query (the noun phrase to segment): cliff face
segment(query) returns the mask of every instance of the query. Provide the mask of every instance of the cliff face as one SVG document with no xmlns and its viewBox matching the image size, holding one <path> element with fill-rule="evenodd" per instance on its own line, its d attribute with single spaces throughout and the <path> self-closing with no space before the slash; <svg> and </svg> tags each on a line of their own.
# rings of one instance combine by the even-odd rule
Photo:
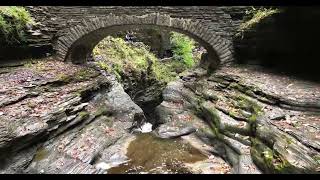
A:
<svg viewBox="0 0 320 180">
<path fill-rule="evenodd" d="M 320 37 L 317 33 L 320 29 L 319 23 L 316 22 L 320 17 L 318 8 L 310 7 L 280 7 L 280 13 L 274 14 L 262 20 L 254 26 L 246 31 L 240 36 L 234 38 L 234 44 L 237 62 L 256 64 L 260 64 L 274 68 L 277 68 L 281 71 L 286 71 L 294 73 L 295 75 L 299 74 L 303 74 L 309 78 L 318 79 L 317 58 L 318 47 L 317 42 L 319 41 Z"/>
</svg>

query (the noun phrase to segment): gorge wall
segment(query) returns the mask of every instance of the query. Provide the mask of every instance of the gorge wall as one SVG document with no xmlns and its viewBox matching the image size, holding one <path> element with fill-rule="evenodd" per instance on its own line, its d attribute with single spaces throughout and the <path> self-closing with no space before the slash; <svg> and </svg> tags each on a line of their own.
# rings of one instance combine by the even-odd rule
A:
<svg viewBox="0 0 320 180">
<path fill-rule="evenodd" d="M 320 17 L 320 13 L 316 8 L 310 7 L 282 7 L 280 13 L 275 14 L 264 19 L 255 26 L 244 33 L 239 37 L 234 39 L 234 45 L 237 61 L 241 63 L 260 64 L 279 69 L 283 71 L 288 71 L 296 75 L 301 74 L 305 77 L 317 79 L 318 70 L 317 65 L 318 44 L 320 37 L 317 33 L 320 29 L 319 23 L 317 22 Z"/>
</svg>

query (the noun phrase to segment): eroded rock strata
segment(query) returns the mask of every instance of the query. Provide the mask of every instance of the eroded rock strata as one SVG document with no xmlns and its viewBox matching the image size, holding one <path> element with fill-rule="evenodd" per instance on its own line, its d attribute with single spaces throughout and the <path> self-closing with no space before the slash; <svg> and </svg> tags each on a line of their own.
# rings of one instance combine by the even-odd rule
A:
<svg viewBox="0 0 320 180">
<path fill-rule="evenodd" d="M 183 133 L 187 127 L 196 130 L 194 134 L 214 147 L 212 151 L 222 157 L 231 164 L 233 173 L 314 173 L 319 172 L 319 121 L 320 117 L 319 110 L 319 85 L 311 82 L 297 80 L 284 75 L 275 74 L 254 66 L 233 66 L 222 68 L 210 76 L 202 69 L 187 73 L 178 81 L 170 83 L 163 93 L 164 102 L 155 109 L 159 118 L 158 123 L 165 123 L 159 127 L 169 124 L 177 128 L 176 133 Z"/>
<path fill-rule="evenodd" d="M 180 138 L 203 153 L 207 159 L 183 165 L 184 171 L 193 173 L 319 173 L 319 132 L 320 86 L 316 83 L 297 80 L 284 75 L 275 74 L 254 66 L 236 66 L 224 67 L 209 75 L 206 70 L 199 68 L 182 74 L 179 80 L 169 83 L 163 92 L 163 102 L 155 108 L 154 119 L 146 119 L 143 110 L 133 102 L 113 76 L 88 65 L 75 65 L 46 59 L 46 60 L 13 67 L 1 68 L 0 79 L 1 88 L 0 101 L 0 129 L 1 173 L 107 173 L 108 169 L 128 161 L 127 148 L 134 139 L 140 125 L 147 121 L 153 124 L 154 130 L 150 133 L 161 139 L 173 139 Z"/>
</svg>

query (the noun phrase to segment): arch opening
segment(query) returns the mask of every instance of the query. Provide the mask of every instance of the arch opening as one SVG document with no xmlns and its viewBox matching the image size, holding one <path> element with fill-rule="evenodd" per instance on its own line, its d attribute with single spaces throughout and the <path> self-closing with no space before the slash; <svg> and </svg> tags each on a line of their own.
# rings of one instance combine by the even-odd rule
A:
<svg viewBox="0 0 320 180">
<path fill-rule="evenodd" d="M 168 31 L 170 43 L 169 51 L 170 49 L 173 53 L 164 58 L 151 51 L 152 48 L 145 43 L 150 39 L 158 38 L 162 39 L 158 36 L 163 32 L 156 31 L 150 36 L 145 35 L 146 29 L 137 28 L 128 32 L 124 30 L 110 35 L 106 37 L 96 45 L 93 51 L 93 61 L 88 63 L 93 63 L 108 74 L 113 74 L 122 84 L 125 91 L 137 105 L 141 107 L 145 113 L 148 119 L 154 113 L 154 108 L 162 103 L 162 92 L 169 82 L 178 80 L 179 78 L 183 78 L 184 74 L 180 74 L 189 69 L 196 67 L 200 62 L 201 54 L 206 53 L 205 47 L 203 47 L 193 39 L 189 37 L 179 33 Z M 126 35 L 130 34 L 131 32 L 133 40 L 127 40 Z M 142 31 L 140 36 L 134 36 L 138 30 Z"/>
<path fill-rule="evenodd" d="M 218 65 L 220 61 L 217 52 L 211 47 L 209 43 L 208 43 L 196 36 L 188 32 L 173 28 L 169 28 L 164 26 L 150 25 L 123 25 L 119 26 L 115 26 L 95 30 L 79 39 L 72 45 L 68 53 L 66 60 L 75 63 L 83 63 L 87 61 L 92 51 L 96 45 L 109 35 L 113 34 L 120 31 L 128 31 L 133 30 L 138 28 L 141 29 L 157 29 L 169 31 L 176 32 L 183 34 L 193 39 L 203 47 L 206 49 L 207 53 L 204 57 L 205 57 L 206 62 L 202 63 L 208 68 L 210 62 L 214 63 L 214 65 Z M 72 55 L 76 53 L 78 55 Z"/>
<path fill-rule="evenodd" d="M 206 49 L 201 44 L 190 37 L 174 31 L 163 31 L 163 29 L 146 29 L 136 28 L 129 31 L 125 30 L 119 31 L 113 34 L 110 34 L 97 44 L 90 55 L 90 61 L 94 61 L 94 63 L 108 59 L 110 60 L 109 64 L 113 64 L 112 59 L 114 58 L 118 61 L 115 63 L 124 63 L 135 64 L 135 67 L 144 64 L 145 67 L 151 59 L 154 68 L 162 68 L 156 65 L 160 64 L 168 64 L 173 63 L 172 65 L 176 67 L 176 69 L 170 68 L 170 71 L 176 70 L 180 73 L 183 71 L 196 66 L 206 66 L 208 63 L 208 54 Z M 134 61 L 139 61 L 137 65 Z"/>
<path fill-rule="evenodd" d="M 137 27 L 145 29 L 152 29 L 160 28 L 160 29 L 178 32 L 187 35 L 201 44 L 207 51 L 206 57 L 210 63 L 207 63 L 208 68 L 217 68 L 219 64 L 229 62 L 233 60 L 232 55 L 231 42 L 215 34 L 208 25 L 196 20 L 171 18 L 169 15 L 149 14 L 142 16 L 119 16 L 109 15 L 105 18 L 96 18 L 88 20 L 84 20 L 81 24 L 69 29 L 67 34 L 59 38 L 55 47 L 59 59 L 65 61 L 70 61 L 74 63 L 82 63 L 86 61 L 95 46 L 105 37 L 120 30 L 128 30 L 137 28 Z M 77 55 L 73 53 L 78 52 L 81 48 L 81 52 Z"/>
</svg>

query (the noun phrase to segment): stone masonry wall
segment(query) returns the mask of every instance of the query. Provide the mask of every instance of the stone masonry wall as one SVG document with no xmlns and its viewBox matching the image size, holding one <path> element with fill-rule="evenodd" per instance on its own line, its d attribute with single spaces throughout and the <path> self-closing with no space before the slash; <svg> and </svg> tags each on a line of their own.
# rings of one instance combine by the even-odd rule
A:
<svg viewBox="0 0 320 180">
<path fill-rule="evenodd" d="M 210 29 L 222 37 L 231 40 L 234 33 L 244 12 L 247 7 L 226 7 L 204 6 L 176 6 L 172 7 L 166 6 L 147 6 L 149 7 L 139 6 L 136 7 L 132 6 L 27 6 L 26 8 L 29 10 L 36 21 L 41 23 L 44 26 L 40 26 L 41 33 L 43 33 L 46 37 L 51 36 L 50 42 L 64 33 L 64 29 L 72 26 L 87 18 L 102 17 L 111 13 L 117 15 L 143 15 L 157 12 L 169 15 L 173 18 L 197 19 L 207 23 Z"/>
</svg>

